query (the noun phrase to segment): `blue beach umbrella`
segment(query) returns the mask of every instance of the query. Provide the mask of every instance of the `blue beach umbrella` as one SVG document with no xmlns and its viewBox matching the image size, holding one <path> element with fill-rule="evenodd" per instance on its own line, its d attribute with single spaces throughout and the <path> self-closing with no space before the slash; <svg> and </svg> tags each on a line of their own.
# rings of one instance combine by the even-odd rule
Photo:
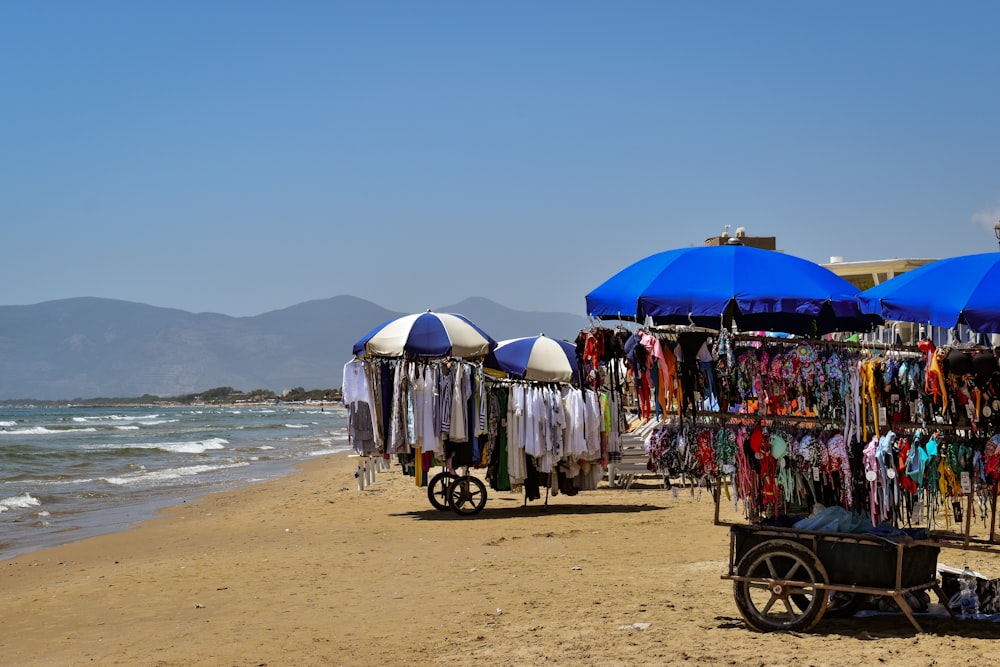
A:
<svg viewBox="0 0 1000 667">
<path fill-rule="evenodd" d="M 394 357 L 412 356 L 421 357 L 452 357 L 473 358 L 483 357 L 497 344 L 489 335 L 462 315 L 450 313 L 436 313 L 429 311 L 422 313 L 407 315 L 387 321 L 371 331 L 354 344 L 353 353 L 359 355 Z"/>
<path fill-rule="evenodd" d="M 484 368 L 498 370 L 513 378 L 543 382 L 578 383 L 579 377 L 575 345 L 540 335 L 539 336 L 511 339 L 498 342 L 497 347 L 484 359 Z"/>
<path fill-rule="evenodd" d="M 685 247 L 654 254 L 627 267 L 586 295 L 587 312 L 591 317 L 645 322 L 648 316 L 655 324 L 690 324 L 712 328 L 734 321 L 740 331 L 764 330 L 797 334 L 821 334 L 836 331 L 869 331 L 881 320 L 876 316 L 862 314 L 857 299 L 859 290 L 844 279 L 818 264 L 788 254 L 738 245 Z"/>
<path fill-rule="evenodd" d="M 927 324 L 951 328 L 963 323 L 978 333 L 1000 333 L 1000 252 L 959 256 L 938 260 L 909 271 L 862 292 L 858 298 L 863 312 L 876 314 L 885 319 Z"/>
</svg>

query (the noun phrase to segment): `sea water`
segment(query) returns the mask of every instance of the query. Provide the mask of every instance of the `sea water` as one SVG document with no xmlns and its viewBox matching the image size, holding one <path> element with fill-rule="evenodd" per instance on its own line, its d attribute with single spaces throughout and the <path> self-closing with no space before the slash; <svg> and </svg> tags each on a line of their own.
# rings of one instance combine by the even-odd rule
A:
<svg viewBox="0 0 1000 667">
<path fill-rule="evenodd" d="M 348 451 L 346 410 L 337 406 L 272 406 L 263 407 L 49 408 L 0 408 L 0 560 L 25 552 L 127 528 L 131 523 L 153 517 L 158 509 L 192 500 L 206 493 L 238 487 L 289 473 L 293 464 L 312 457 Z"/>
</svg>

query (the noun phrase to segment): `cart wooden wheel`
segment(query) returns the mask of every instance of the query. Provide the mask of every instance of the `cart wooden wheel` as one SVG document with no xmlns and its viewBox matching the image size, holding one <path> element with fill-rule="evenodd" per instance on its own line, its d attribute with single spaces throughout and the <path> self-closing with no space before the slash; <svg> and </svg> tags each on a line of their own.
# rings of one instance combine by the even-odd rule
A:
<svg viewBox="0 0 1000 667">
<path fill-rule="evenodd" d="M 766 541 L 749 550 L 737 564 L 737 575 L 748 579 L 734 581 L 734 598 L 742 616 L 751 627 L 762 632 L 780 630 L 807 631 L 816 625 L 826 610 L 828 599 L 825 589 L 816 588 L 816 584 L 828 584 L 828 576 L 817 556 L 805 546 L 793 541 L 775 539 Z M 793 595 L 804 603 L 802 608 L 793 603 Z"/>
<path fill-rule="evenodd" d="M 448 491 L 448 500 L 451 507 L 457 514 L 464 516 L 471 516 L 477 514 L 484 508 L 487 498 L 487 492 L 485 484 L 479 479 L 471 474 L 453 478 Z"/>
<path fill-rule="evenodd" d="M 444 511 L 450 510 L 449 499 L 449 489 L 454 479 L 457 479 L 457 475 L 447 471 L 442 471 L 435 475 L 428 484 L 427 491 L 429 501 L 436 509 Z"/>
</svg>

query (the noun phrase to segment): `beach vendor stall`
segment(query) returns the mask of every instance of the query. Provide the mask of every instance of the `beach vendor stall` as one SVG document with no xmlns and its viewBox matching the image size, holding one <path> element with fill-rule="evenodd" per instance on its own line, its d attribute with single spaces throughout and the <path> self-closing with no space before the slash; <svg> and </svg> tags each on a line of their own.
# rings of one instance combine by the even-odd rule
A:
<svg viewBox="0 0 1000 667">
<path fill-rule="evenodd" d="M 665 428 L 651 437 L 655 453 L 713 487 L 718 502 L 725 498 L 750 521 L 750 526 L 729 523 L 716 521 L 731 528 L 730 571 L 737 603 L 748 624 L 759 630 L 810 629 L 823 615 L 850 614 L 871 596 L 889 597 L 919 631 L 914 614 L 932 602 L 925 592 L 933 591 L 949 612 L 956 602 L 946 597 L 937 578 L 936 561 L 940 548 L 991 549 L 995 544 L 998 438 L 992 421 L 980 412 L 992 402 L 993 371 L 981 378 L 981 388 L 968 367 L 934 364 L 924 345 L 908 348 L 859 342 L 805 341 L 721 335 L 718 372 L 731 400 L 729 412 L 707 416 L 692 425 Z M 992 350 L 952 349 L 939 357 L 982 354 L 993 357 Z M 970 402 L 964 395 L 979 395 L 986 399 Z"/>
<path fill-rule="evenodd" d="M 581 491 L 596 489 L 603 476 L 607 444 L 606 414 L 611 408 L 605 395 L 591 388 L 580 386 L 576 346 L 540 335 L 501 341 L 484 362 L 489 397 L 488 460 L 487 479 L 492 488 L 502 491 L 523 489 L 525 502 L 540 499 L 544 488 L 546 503 L 550 494 L 574 496 Z"/>
<path fill-rule="evenodd" d="M 395 456 L 426 490 L 433 507 L 469 517 L 481 512 L 487 501 L 487 483 L 496 491 L 523 490 L 526 501 L 559 494 L 572 496 L 583 490 L 595 489 L 602 478 L 607 441 L 606 416 L 614 406 L 598 391 L 580 388 L 575 345 L 541 336 L 507 340 L 498 344 L 461 316 L 426 313 L 388 322 L 362 338 L 354 347 L 355 358 L 345 366 L 345 404 L 349 407 L 351 440 L 357 450 L 380 456 Z M 438 464 L 443 469 L 435 475 L 428 474 Z"/>
<path fill-rule="evenodd" d="M 406 471 L 413 475 L 418 486 L 425 486 L 428 472 L 435 461 L 443 461 L 451 469 L 468 468 L 481 459 L 481 442 L 485 421 L 485 387 L 482 374 L 482 360 L 497 343 L 463 315 L 427 312 L 395 318 L 380 325 L 360 339 L 353 347 L 355 357 L 344 366 L 344 401 L 349 413 L 349 440 L 359 454 L 387 457 L 396 456 Z M 460 507 L 481 507 L 486 501 L 486 487 L 474 476 L 464 474 L 462 484 L 454 487 Z"/>
<path fill-rule="evenodd" d="M 952 612 L 937 575 L 937 555 L 942 547 L 993 548 L 997 483 L 989 471 L 997 467 L 998 438 L 992 428 L 996 359 L 989 349 L 935 350 L 928 340 L 913 348 L 833 339 L 824 332 L 868 330 L 882 318 L 877 311 L 858 312 L 857 291 L 829 281 L 829 295 L 803 293 L 798 279 L 774 267 L 768 289 L 759 289 L 767 274 L 759 263 L 748 276 L 735 267 L 742 253 L 738 249 L 718 264 L 686 265 L 684 273 L 669 273 L 685 254 L 679 250 L 652 256 L 615 276 L 588 296 L 588 310 L 592 316 L 635 320 L 646 334 L 655 337 L 668 363 L 646 363 L 660 369 L 663 409 L 645 442 L 651 466 L 711 488 L 716 501 L 716 522 L 730 527 L 730 563 L 725 578 L 733 581 L 735 603 L 749 626 L 758 630 L 810 630 L 824 615 L 849 614 L 870 598 L 888 599 L 920 630 L 914 614 L 929 603 L 929 590 Z M 655 323 L 682 324 L 691 324 L 717 331 L 701 335 L 703 347 L 676 345 L 684 328 L 658 332 Z M 716 284 L 713 272 L 736 284 L 730 297 L 715 298 L 700 283 Z M 725 497 L 747 523 L 720 522 L 718 509 Z M 679 373 L 669 354 L 686 354 L 695 381 Z M 983 373 L 977 378 L 971 361 L 978 357 Z M 974 519 L 982 523 L 978 536 L 970 530 Z"/>
<path fill-rule="evenodd" d="M 749 625 L 760 630 L 808 629 L 822 617 L 852 613 L 871 596 L 887 597 L 920 629 L 914 615 L 932 601 L 924 592 L 932 590 L 946 607 L 956 607 L 957 577 L 941 575 L 950 586 L 939 587 L 935 562 L 941 548 L 992 549 L 996 547 L 996 501 L 1000 467 L 1000 424 L 991 405 L 999 401 L 1000 375 L 993 350 L 972 346 L 933 349 L 928 340 L 914 347 L 880 345 L 861 341 L 808 340 L 721 333 L 714 352 L 721 410 L 659 424 L 645 440 L 650 459 L 666 473 L 712 489 L 716 499 L 716 522 L 732 527 L 730 572 L 738 605 Z M 718 521 L 720 503 L 729 500 L 751 525 Z M 982 614 L 1000 611 L 981 578 L 976 584 Z M 875 565 L 891 551 L 891 562 Z"/>
</svg>

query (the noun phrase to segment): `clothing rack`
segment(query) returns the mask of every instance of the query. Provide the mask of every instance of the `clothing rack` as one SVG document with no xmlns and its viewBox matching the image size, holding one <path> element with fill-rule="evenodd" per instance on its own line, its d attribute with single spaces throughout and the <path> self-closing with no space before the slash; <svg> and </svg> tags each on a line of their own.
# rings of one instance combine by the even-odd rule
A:
<svg viewBox="0 0 1000 667">
<path fill-rule="evenodd" d="M 821 426 L 840 426 L 843 420 L 837 420 L 798 415 L 788 415 L 772 414 L 700 411 L 692 417 L 694 425 L 704 424 L 709 425 L 727 423 L 751 423 L 765 425 L 769 422 L 780 423 L 807 424 L 815 424 Z M 671 415 L 664 423 L 685 424 L 684 416 Z"/>
<path fill-rule="evenodd" d="M 926 354 L 916 346 L 910 346 L 896 345 L 874 341 L 859 341 L 827 339 L 795 338 L 784 338 L 751 334 L 731 334 L 728 339 L 734 342 L 748 342 L 774 344 L 789 346 L 796 346 L 806 344 L 815 347 L 837 348 L 860 351 L 873 350 L 914 353 L 918 357 L 922 357 Z"/>
</svg>

